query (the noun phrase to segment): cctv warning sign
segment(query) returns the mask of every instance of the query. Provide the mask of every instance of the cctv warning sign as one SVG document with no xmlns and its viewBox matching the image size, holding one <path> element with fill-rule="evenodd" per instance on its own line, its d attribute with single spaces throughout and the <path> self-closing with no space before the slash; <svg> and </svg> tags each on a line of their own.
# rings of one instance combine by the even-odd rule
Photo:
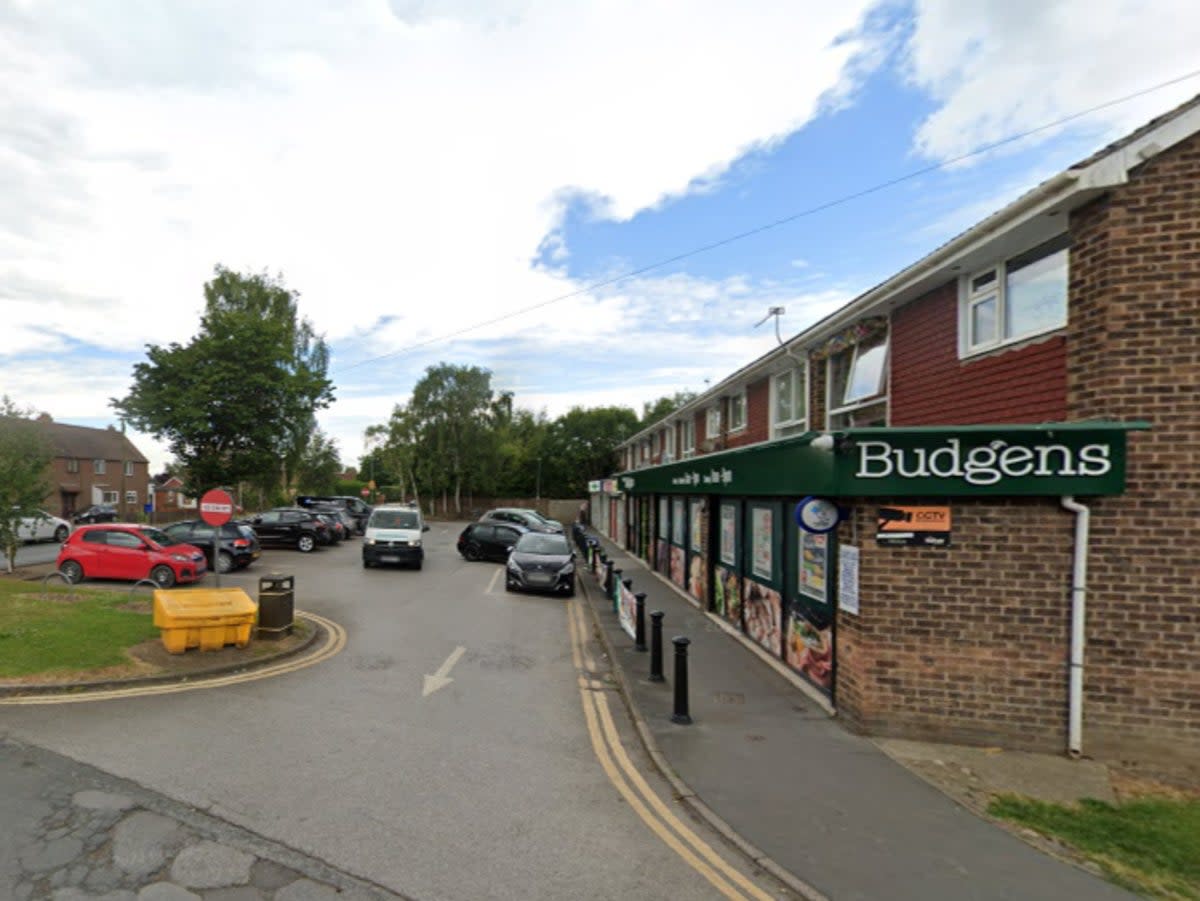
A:
<svg viewBox="0 0 1200 901">
<path fill-rule="evenodd" d="M 951 542 L 951 511 L 949 507 L 926 507 L 888 506 L 879 508 L 876 541 L 879 546 L 907 546 L 948 547 Z"/>
</svg>

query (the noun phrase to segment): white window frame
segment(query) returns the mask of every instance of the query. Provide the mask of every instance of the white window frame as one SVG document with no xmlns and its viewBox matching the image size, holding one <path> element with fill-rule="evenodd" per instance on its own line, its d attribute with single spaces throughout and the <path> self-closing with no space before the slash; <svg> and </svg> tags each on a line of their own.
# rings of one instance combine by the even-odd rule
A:
<svg viewBox="0 0 1200 901">
<path fill-rule="evenodd" d="M 675 424 L 671 423 L 662 431 L 663 439 L 662 443 L 663 451 L 663 461 L 675 460 Z"/>
<path fill-rule="evenodd" d="M 640 443 L 641 457 L 642 464 L 644 465 L 648 464 L 651 456 L 651 444 L 649 439 L 645 439 Z"/>
<path fill-rule="evenodd" d="M 93 467 L 93 474 L 100 475 L 106 474 L 106 460 L 102 459 L 93 459 L 92 463 Z"/>
<path fill-rule="evenodd" d="M 136 490 L 126 490 L 125 495 L 125 502 L 128 504 L 138 504 L 138 494 Z"/>
<path fill-rule="evenodd" d="M 848 390 L 855 380 L 855 371 L 859 361 L 860 352 L 864 344 L 869 345 L 869 350 L 877 347 L 873 338 L 855 345 L 829 357 L 826 362 L 826 429 L 842 427 L 834 422 L 835 418 L 842 417 L 855 412 L 882 405 L 884 409 L 884 421 L 887 422 L 890 393 L 890 329 L 883 337 L 884 356 L 880 371 L 880 383 L 877 392 L 849 402 L 845 401 L 845 395 L 839 398 L 836 407 L 833 393 L 835 384 L 834 371 L 836 360 L 850 353 L 850 364 L 844 390 Z"/>
<path fill-rule="evenodd" d="M 781 438 L 802 433 L 807 430 L 808 420 L 808 399 L 809 369 L 807 361 L 802 366 L 798 365 L 772 377 L 770 384 L 770 412 L 771 432 L 772 438 Z M 778 383 L 784 379 L 790 380 L 793 401 L 789 419 L 780 419 L 778 405 Z M 799 416 L 795 415 L 796 397 L 802 401 L 803 413 Z"/>
<path fill-rule="evenodd" d="M 681 425 L 680 447 L 682 459 L 692 457 L 695 453 L 695 416 L 682 420 Z"/>
<path fill-rule="evenodd" d="M 737 433 L 745 431 L 748 426 L 748 406 L 747 393 L 745 389 L 729 397 L 729 433 Z M 739 424 L 735 411 L 740 408 L 741 415 Z"/>
<path fill-rule="evenodd" d="M 119 493 L 114 490 L 103 490 L 101 493 L 101 504 L 116 505 L 119 501 Z"/>
<path fill-rule="evenodd" d="M 68 458 L 66 461 L 66 473 L 75 474 L 79 473 L 79 460 L 76 458 Z"/>
<path fill-rule="evenodd" d="M 1053 333 L 1066 327 L 1069 301 L 1069 237 L 1064 233 L 995 264 L 975 271 L 961 278 L 959 284 L 959 357 L 965 358 L 988 352 L 1041 335 Z M 1025 265 L 1062 253 L 1066 254 L 1067 269 L 1061 308 L 1062 315 L 1061 322 L 1005 335 L 1010 278 L 1010 267 L 1013 260 L 1044 249 L 1045 253 L 1028 261 Z M 988 302 L 994 303 L 994 335 L 982 340 L 974 340 L 974 315 L 977 308 Z M 976 282 L 991 275 L 984 285 L 976 287 Z"/>
<path fill-rule="evenodd" d="M 715 440 L 720 436 L 721 424 L 721 409 L 719 404 L 709 407 L 706 411 L 706 440 Z"/>
<path fill-rule="evenodd" d="M 124 476 L 130 477 L 134 475 L 134 465 L 133 461 L 124 461 Z"/>
</svg>

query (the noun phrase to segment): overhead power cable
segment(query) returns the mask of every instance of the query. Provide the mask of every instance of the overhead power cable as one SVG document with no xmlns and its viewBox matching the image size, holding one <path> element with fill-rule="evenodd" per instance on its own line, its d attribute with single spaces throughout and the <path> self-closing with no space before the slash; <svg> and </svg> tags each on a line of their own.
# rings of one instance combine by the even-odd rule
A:
<svg viewBox="0 0 1200 901">
<path fill-rule="evenodd" d="M 1200 68 L 1174 78 L 981 146 L 973 150 L 846 195 L 813 206 L 789 215 L 657 261 L 587 285 L 572 291 L 408 345 L 399 349 L 338 368 L 338 373 L 398 356 L 527 314 L 533 311 L 638 277 L 647 273 L 778 228 L 796 221 L 877 193 L 1043 132 L 1200 76 Z"/>
</svg>

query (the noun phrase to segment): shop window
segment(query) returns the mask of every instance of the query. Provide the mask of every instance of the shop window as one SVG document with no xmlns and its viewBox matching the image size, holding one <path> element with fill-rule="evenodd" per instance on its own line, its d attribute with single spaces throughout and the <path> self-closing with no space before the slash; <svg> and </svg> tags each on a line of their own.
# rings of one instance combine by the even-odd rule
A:
<svg viewBox="0 0 1200 901">
<path fill-rule="evenodd" d="M 772 437 L 781 438 L 807 431 L 807 384 L 806 369 L 796 368 L 772 378 Z"/>
<path fill-rule="evenodd" d="M 729 431 L 734 432 L 745 430 L 747 423 L 747 398 L 744 391 L 729 398 Z"/>
<path fill-rule="evenodd" d="M 99 475 L 106 474 L 106 461 L 102 459 L 93 459 L 93 473 Z"/>
<path fill-rule="evenodd" d="M 694 417 L 684 420 L 681 424 L 681 457 L 686 458 L 693 456 L 695 452 L 695 422 Z"/>
<path fill-rule="evenodd" d="M 829 406 L 828 427 L 832 429 L 886 425 L 887 405 L 886 393 L 888 344 L 886 332 L 864 340 L 829 358 Z"/>
<path fill-rule="evenodd" d="M 964 278 L 960 288 L 961 354 L 966 356 L 1065 327 L 1067 318 L 1068 256 L 1069 237 L 1064 234 L 1037 247 Z"/>
</svg>

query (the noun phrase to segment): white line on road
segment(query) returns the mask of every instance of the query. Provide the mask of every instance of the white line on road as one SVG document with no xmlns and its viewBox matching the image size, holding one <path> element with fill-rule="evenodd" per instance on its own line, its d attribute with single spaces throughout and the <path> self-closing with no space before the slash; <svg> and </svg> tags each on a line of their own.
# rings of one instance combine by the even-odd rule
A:
<svg viewBox="0 0 1200 901">
<path fill-rule="evenodd" d="M 447 675 L 466 651 L 465 647 L 458 645 L 434 675 L 424 675 L 423 698 L 454 681 Z"/>
<path fill-rule="evenodd" d="M 492 594 L 495 586 L 501 573 L 501 569 L 497 569 L 492 578 L 486 590 L 486 594 Z"/>
</svg>

